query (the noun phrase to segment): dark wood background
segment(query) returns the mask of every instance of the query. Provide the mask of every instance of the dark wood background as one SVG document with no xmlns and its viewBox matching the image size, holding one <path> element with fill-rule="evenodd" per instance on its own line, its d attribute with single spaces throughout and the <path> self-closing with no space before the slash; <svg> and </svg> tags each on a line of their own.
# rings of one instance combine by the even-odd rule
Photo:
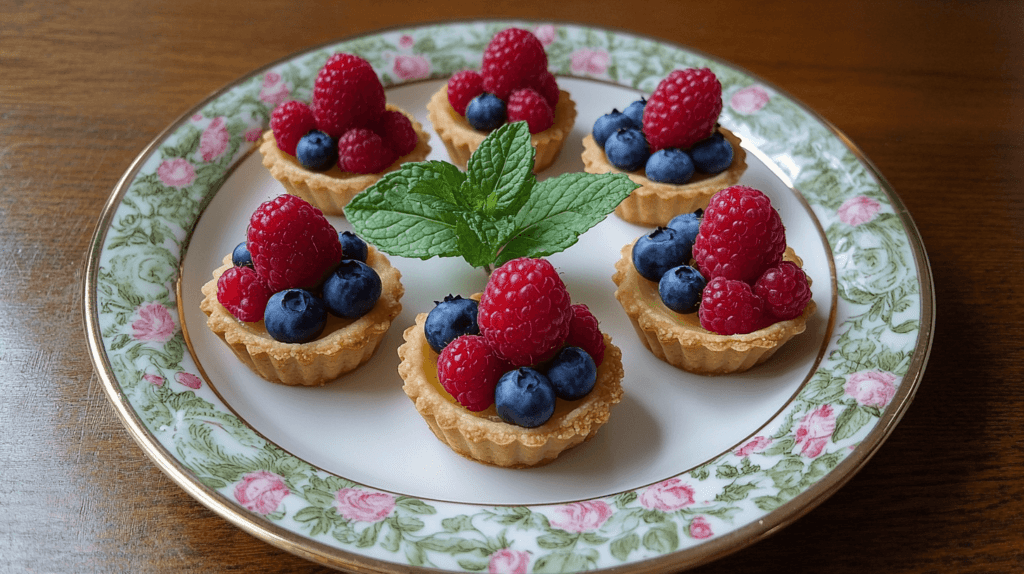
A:
<svg viewBox="0 0 1024 574">
<path fill-rule="evenodd" d="M 207 95 L 251 70 L 315 44 L 388 26 L 455 19 L 510 16 L 580 22 L 620 28 L 687 45 L 732 62 L 773 83 L 824 116 L 857 143 L 892 184 L 920 228 L 934 274 L 938 312 L 932 356 L 916 399 L 888 441 L 860 473 L 824 504 L 766 541 L 696 570 L 701 573 L 820 572 L 1024 572 L 1024 288 L 1024 189 L 1024 5 L 1011 1 L 832 2 L 785 0 L 769 2 L 656 0 L 638 7 L 622 0 L 408 1 L 341 2 L 312 1 L 4 0 L 0 2 L 0 572 L 322 572 L 327 570 L 251 537 L 199 505 L 159 471 L 127 434 L 107 400 L 88 356 L 82 325 L 83 262 L 103 203 L 130 162 L 161 130 Z"/>
</svg>

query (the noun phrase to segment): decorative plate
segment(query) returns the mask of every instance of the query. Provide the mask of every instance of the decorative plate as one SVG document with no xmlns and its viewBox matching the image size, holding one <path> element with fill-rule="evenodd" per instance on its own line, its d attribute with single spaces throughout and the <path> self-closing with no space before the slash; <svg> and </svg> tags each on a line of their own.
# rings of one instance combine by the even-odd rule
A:
<svg viewBox="0 0 1024 574">
<path fill-rule="evenodd" d="M 86 328 L 93 359 L 110 399 L 129 431 L 161 469 L 203 504 L 253 535 L 301 556 L 337 568 L 370 572 L 426 571 L 563 572 L 598 569 L 675 571 L 709 561 L 757 541 L 807 512 L 842 486 L 879 448 L 909 405 L 924 371 L 934 331 L 933 284 L 922 242 L 902 203 L 865 157 L 829 124 L 776 88 L 735 67 L 683 47 L 623 32 L 559 23 L 475 21 L 388 30 L 314 48 L 255 71 L 199 104 L 166 130 L 137 158 L 112 193 L 96 229 L 85 282 Z M 711 66 L 723 84 L 725 106 L 720 122 L 742 138 L 750 166 L 741 182 L 766 191 L 783 217 L 790 243 L 806 263 L 818 309 L 806 331 L 765 364 L 739 376 L 700 377 L 671 368 L 643 348 L 613 296 L 611 277 L 621 247 L 647 231 L 612 216 L 580 238 L 580 242 L 552 258 L 576 302 L 587 302 L 624 353 L 626 397 L 597 437 L 538 470 L 490 468 L 461 458 L 436 441 L 401 390 L 396 350 L 404 328 L 446 294 L 479 292 L 486 277 L 460 261 L 391 259 L 404 275 L 404 309 L 373 359 L 358 371 L 319 389 L 295 389 L 269 384 L 249 372 L 205 326 L 198 290 L 225 254 L 244 237 L 247 218 L 257 204 L 282 192 L 252 150 L 275 105 L 289 99 L 309 99 L 314 76 L 330 53 L 355 52 L 372 63 L 387 88 L 389 101 L 413 113 L 429 129 L 424 103 L 452 72 L 477 65 L 492 34 L 511 25 L 532 29 L 547 48 L 551 68 L 577 103 L 580 116 L 559 160 L 540 177 L 582 169 L 580 142 L 598 116 L 647 95 L 672 68 Z M 447 159 L 435 134 L 430 159 Z M 344 218 L 330 218 L 342 230 Z"/>
</svg>

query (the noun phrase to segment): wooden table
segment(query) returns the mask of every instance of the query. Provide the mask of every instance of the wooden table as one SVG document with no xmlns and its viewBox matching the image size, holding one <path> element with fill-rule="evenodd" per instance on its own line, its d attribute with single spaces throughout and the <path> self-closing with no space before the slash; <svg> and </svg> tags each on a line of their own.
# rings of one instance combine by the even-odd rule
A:
<svg viewBox="0 0 1024 574">
<path fill-rule="evenodd" d="M 201 506 L 157 469 L 126 432 L 98 382 L 82 333 L 84 256 L 103 203 L 132 160 L 167 125 L 213 91 L 254 69 L 312 45 L 388 26 L 441 20 L 504 16 L 570 21 L 620 28 L 687 45 L 740 66 L 780 87 L 832 122 L 863 150 L 890 182 L 916 221 L 930 258 L 936 287 L 937 327 L 931 359 L 913 405 L 875 458 L 830 500 L 767 540 L 696 570 L 700 572 L 1023 572 L 1024 568 L 1024 262 L 1024 6 L 1011 1 L 965 2 L 818 2 L 794 0 L 757 4 L 735 0 L 704 2 L 658 0 L 637 11 L 621 1 L 514 2 L 302 2 L 10 1 L 0 3 L 0 428 L 0 572 L 323 572 L 322 568 L 252 537 Z"/>
</svg>

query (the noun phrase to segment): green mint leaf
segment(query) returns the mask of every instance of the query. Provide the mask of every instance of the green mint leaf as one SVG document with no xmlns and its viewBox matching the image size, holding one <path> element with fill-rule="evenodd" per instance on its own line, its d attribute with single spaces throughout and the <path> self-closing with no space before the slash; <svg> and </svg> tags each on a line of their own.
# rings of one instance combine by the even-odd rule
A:
<svg viewBox="0 0 1024 574">
<path fill-rule="evenodd" d="M 455 167 L 443 162 L 424 162 L 403 165 L 400 170 L 387 174 L 375 184 L 355 197 L 344 209 L 345 215 L 358 235 L 390 255 L 425 259 L 436 256 L 451 257 L 460 255 L 454 206 L 448 198 L 455 199 L 449 192 L 463 175 Z"/>
<path fill-rule="evenodd" d="M 513 214 L 528 200 L 535 179 L 532 172 L 534 162 L 535 150 L 530 143 L 530 134 L 526 121 L 503 125 L 491 133 L 471 156 L 467 166 L 467 180 L 462 189 L 466 198 L 471 201 L 475 210 L 487 216 Z"/>
<path fill-rule="evenodd" d="M 569 173 L 537 183 L 529 199 L 516 215 L 514 234 L 501 251 L 496 262 L 500 264 L 519 257 L 542 257 L 561 251 L 575 243 L 580 235 L 601 221 L 638 186 L 623 174 L 605 174 Z"/>
</svg>

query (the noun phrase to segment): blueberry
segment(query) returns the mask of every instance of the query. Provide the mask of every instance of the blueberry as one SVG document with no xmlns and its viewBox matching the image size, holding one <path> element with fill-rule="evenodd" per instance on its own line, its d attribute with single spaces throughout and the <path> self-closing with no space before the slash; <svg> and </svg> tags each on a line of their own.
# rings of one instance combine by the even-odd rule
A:
<svg viewBox="0 0 1024 574">
<path fill-rule="evenodd" d="M 703 211 L 701 208 L 692 213 L 686 213 L 678 215 L 668 222 L 667 227 L 674 229 L 680 238 L 689 241 L 692 245 L 698 233 Z"/>
<path fill-rule="evenodd" d="M 629 117 L 625 115 L 617 110 L 613 109 L 611 113 L 603 115 L 596 120 L 592 131 L 594 139 L 599 146 L 604 147 L 609 136 L 619 129 L 623 129 L 635 127 Z"/>
<path fill-rule="evenodd" d="M 507 423 L 529 428 L 540 426 L 549 420 L 555 409 L 556 395 L 552 384 L 546 376 L 529 367 L 521 367 L 505 373 L 499 380 L 495 389 L 495 402 L 497 414 Z"/>
<path fill-rule="evenodd" d="M 428 315 L 424 325 L 426 338 L 431 347 L 436 353 L 440 353 L 448 344 L 461 335 L 480 335 L 480 330 L 477 321 L 478 305 L 477 301 L 456 296 L 448 295 L 443 301 L 437 302 L 435 307 Z"/>
<path fill-rule="evenodd" d="M 647 177 L 653 181 L 670 184 L 684 184 L 690 180 L 694 172 L 694 165 L 688 153 L 680 149 L 670 148 L 659 150 L 650 156 L 645 167 Z"/>
<path fill-rule="evenodd" d="M 472 99 L 466 109 L 465 117 L 472 127 L 481 131 L 490 131 L 504 124 L 506 120 L 506 103 L 495 95 L 485 92 Z"/>
<path fill-rule="evenodd" d="M 336 142 L 327 134 L 314 129 L 302 137 L 296 145 L 296 157 L 305 168 L 314 171 L 325 171 L 331 168 L 338 160 L 338 150 Z"/>
<path fill-rule="evenodd" d="M 587 395 L 594 387 L 596 382 L 597 368 L 593 358 L 585 351 L 578 347 L 570 346 L 562 349 L 551 362 L 546 374 L 553 386 L 556 396 L 564 400 L 578 400 Z"/>
<path fill-rule="evenodd" d="M 617 168 L 623 171 L 629 172 L 637 170 L 645 164 L 649 155 L 649 146 L 642 132 L 635 128 L 619 129 L 610 135 L 605 144 L 605 151 L 608 161 Z"/>
<path fill-rule="evenodd" d="M 247 244 L 244 240 L 235 247 L 232 253 L 232 264 L 236 267 L 253 267 L 252 257 L 247 247 Z"/>
<path fill-rule="evenodd" d="M 327 310 L 323 301 L 308 291 L 301 289 L 287 289 L 278 292 L 270 297 L 264 314 L 265 326 L 269 334 L 277 341 L 287 343 L 305 343 L 318 337 L 324 329 L 327 318 Z"/>
<path fill-rule="evenodd" d="M 365 263 L 368 255 L 368 248 L 366 243 L 354 233 L 350 231 L 343 231 L 338 234 L 342 249 L 343 258 L 357 260 Z"/>
<path fill-rule="evenodd" d="M 707 282 L 698 270 L 688 265 L 681 265 L 667 271 L 662 277 L 659 283 L 659 294 L 666 307 L 678 313 L 692 313 L 698 310 L 701 299 L 702 292 Z"/>
<path fill-rule="evenodd" d="M 637 129 L 642 129 L 643 125 L 643 114 L 645 107 L 646 101 L 643 97 L 642 99 L 632 102 L 622 113 L 629 118 Z"/>
<path fill-rule="evenodd" d="M 374 307 L 382 292 L 382 284 L 377 272 L 364 263 L 351 259 L 344 259 L 334 271 L 328 277 L 323 285 L 323 296 L 328 309 L 333 314 L 342 318 L 355 319 L 364 315 Z"/>
<path fill-rule="evenodd" d="M 715 174 L 723 171 L 731 165 L 733 158 L 733 150 L 731 145 L 720 132 L 715 132 L 712 136 L 694 145 L 690 150 L 690 155 L 695 168 L 702 173 Z"/>
<path fill-rule="evenodd" d="M 692 255 L 692 243 L 680 238 L 674 229 L 660 227 L 649 234 L 639 238 L 634 245 L 632 251 L 632 259 L 634 266 L 640 275 L 652 281 L 659 282 L 663 274 L 670 269 L 689 261 Z"/>
</svg>

